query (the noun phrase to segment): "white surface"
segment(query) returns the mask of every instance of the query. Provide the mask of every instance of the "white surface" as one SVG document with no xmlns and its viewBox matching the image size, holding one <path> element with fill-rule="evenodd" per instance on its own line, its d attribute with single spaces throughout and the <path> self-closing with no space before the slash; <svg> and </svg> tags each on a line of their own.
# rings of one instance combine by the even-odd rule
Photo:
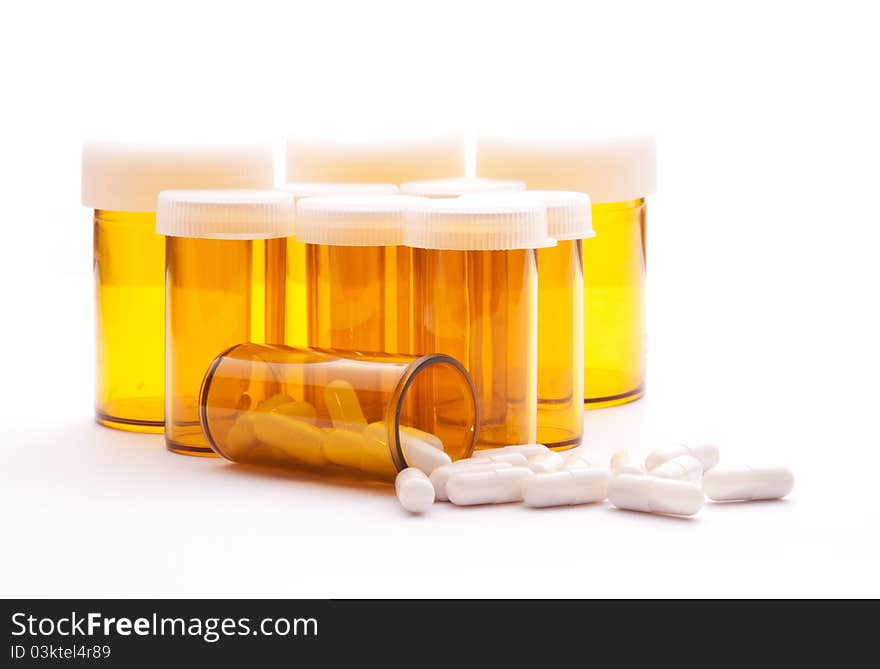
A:
<svg viewBox="0 0 880 669">
<path fill-rule="evenodd" d="M 431 15 L 432 30 L 402 30 L 388 4 L 367 40 L 361 28 L 378 6 L 333 3 L 248 5 L 247 13 L 216 11 L 206 32 L 200 9 L 158 2 L 135 9 L 122 3 L 3 6 L 0 32 L 6 99 L 0 131 L 0 183 L 4 184 L 0 277 L 3 288 L 0 501 L 0 595 L 291 595 L 295 596 L 420 595 L 880 595 L 878 372 L 879 213 L 874 201 L 880 181 L 880 104 L 875 83 L 880 51 L 870 4 L 741 3 L 727 12 L 710 3 L 579 3 L 509 11 L 510 4 L 450 3 Z M 391 117 L 435 126 L 465 118 L 531 121 L 591 118 L 604 110 L 613 116 L 648 115 L 658 134 L 660 190 L 649 202 L 650 341 L 648 394 L 642 402 L 586 416 L 590 450 L 598 466 L 626 447 L 641 455 L 675 440 L 707 438 L 722 444 L 722 463 L 785 464 L 795 472 L 795 489 L 787 501 L 706 506 L 693 521 L 614 511 L 607 505 L 538 510 L 519 505 L 461 509 L 438 503 L 423 517 L 411 517 L 398 506 L 392 488 L 348 487 L 293 475 L 259 475 L 230 464 L 170 454 L 157 437 L 119 433 L 92 424 L 92 304 L 89 215 L 79 204 L 80 142 L 88 134 L 121 134 L 133 128 L 162 138 L 180 129 L 229 137 L 267 129 L 280 140 L 289 131 L 350 123 L 354 111 L 374 126 Z M 304 105 L 297 86 L 316 87 L 334 81 Z M 320 52 L 322 67 L 290 68 Z M 379 66 L 394 74 L 386 81 L 364 75 Z M 559 105 L 548 105 L 545 91 L 563 91 Z M 351 107 L 356 93 L 378 102 Z M 502 15 L 505 30 L 485 29 Z M 542 94 L 524 97 L 528 83 Z"/>
</svg>

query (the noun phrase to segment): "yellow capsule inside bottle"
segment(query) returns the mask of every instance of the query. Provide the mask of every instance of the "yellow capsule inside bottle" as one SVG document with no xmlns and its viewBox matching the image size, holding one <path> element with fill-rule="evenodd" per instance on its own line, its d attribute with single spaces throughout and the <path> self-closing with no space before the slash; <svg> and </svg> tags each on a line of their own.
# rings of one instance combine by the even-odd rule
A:
<svg viewBox="0 0 880 669">
<path fill-rule="evenodd" d="M 645 325 L 646 231 L 645 197 L 654 192 L 656 185 L 656 151 L 654 138 L 650 136 L 631 136 L 622 138 L 580 138 L 540 139 L 481 137 L 478 141 L 478 173 L 490 177 L 524 179 L 530 189 L 560 189 L 587 193 L 592 201 L 592 217 L 596 238 L 583 246 L 584 274 L 584 404 L 587 409 L 618 405 L 638 399 L 643 395 L 645 386 L 646 329 Z"/>
<path fill-rule="evenodd" d="M 166 236 L 166 280 L 165 439 L 168 450 L 187 455 L 215 455 L 201 430 L 198 411 L 200 385 L 207 369 L 218 353 L 246 341 L 266 342 L 268 324 L 282 320 L 284 315 L 271 312 L 278 307 L 265 299 L 272 288 L 266 282 L 268 277 L 283 283 L 283 268 L 269 267 L 274 260 L 267 252 L 267 241 L 293 234 L 294 204 L 292 195 L 275 191 L 239 190 L 165 191 L 160 194 L 156 230 Z M 279 428 L 272 423 L 256 423 L 239 427 L 239 437 L 244 440 L 247 431 L 271 433 Z M 271 447 L 271 439 L 263 441 Z"/>
<path fill-rule="evenodd" d="M 538 279 L 535 249 L 553 246 L 556 242 L 548 237 L 546 208 L 542 203 L 499 196 L 498 200 L 489 197 L 426 200 L 411 210 L 407 228 L 407 243 L 413 247 L 414 310 L 415 343 L 417 351 L 439 351 L 461 360 L 473 377 L 480 404 L 481 426 L 478 448 L 535 442 L 537 435 L 538 313 Z M 442 402 L 444 391 L 438 388 Z"/>
<path fill-rule="evenodd" d="M 97 422 L 108 427 L 136 432 L 161 433 L 164 428 L 164 325 L 165 241 L 156 231 L 156 200 L 162 188 L 270 187 L 272 180 L 272 152 L 270 146 L 207 146 L 149 145 L 90 141 L 84 145 L 82 159 L 82 203 L 93 209 L 93 260 L 95 279 L 95 413 Z"/>
<path fill-rule="evenodd" d="M 368 195 L 303 198 L 297 203 L 296 239 L 306 247 L 306 281 L 310 346 L 329 349 L 406 354 L 414 352 L 412 337 L 411 250 L 402 245 L 406 210 L 414 203 L 414 198 L 395 195 Z"/>
</svg>

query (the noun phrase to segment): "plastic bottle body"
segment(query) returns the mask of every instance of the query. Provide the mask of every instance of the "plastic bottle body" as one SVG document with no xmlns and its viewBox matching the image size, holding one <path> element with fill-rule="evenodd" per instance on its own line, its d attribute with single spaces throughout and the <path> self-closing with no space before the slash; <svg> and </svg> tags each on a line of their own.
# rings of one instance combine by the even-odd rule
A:
<svg viewBox="0 0 880 669">
<path fill-rule="evenodd" d="M 538 329 L 537 442 L 552 448 L 570 448 L 580 444 L 583 430 L 584 364 L 584 296 L 583 240 L 566 240 L 553 247 L 536 250 L 538 273 Z"/>
<path fill-rule="evenodd" d="M 165 436 L 168 449 L 182 454 L 214 456 L 199 426 L 198 395 L 204 374 L 218 353 L 242 342 L 265 340 L 265 316 L 266 241 L 168 237 L 166 243 L 166 388 L 166 415 Z"/>
<path fill-rule="evenodd" d="M 445 353 L 461 361 L 473 377 L 480 404 L 481 426 L 478 447 L 486 448 L 512 444 L 535 442 L 537 434 L 537 353 L 538 283 L 535 250 L 471 251 L 436 250 L 415 248 L 413 252 L 414 337 L 416 350 Z"/>
<path fill-rule="evenodd" d="M 304 347 L 308 346 L 309 330 L 309 319 L 308 296 L 306 276 L 307 254 L 307 245 L 294 237 L 290 237 L 285 240 L 281 240 L 286 246 L 286 255 L 284 331 L 284 344 L 296 347 Z"/>
<path fill-rule="evenodd" d="M 470 457 L 478 427 L 477 403 L 471 378 L 459 363 L 443 354 L 414 357 L 250 344 L 235 346 L 215 359 L 204 378 L 199 402 L 201 423 L 210 444 L 218 454 L 237 462 L 297 469 L 309 468 L 333 475 L 356 476 L 392 482 L 398 471 L 414 464 L 418 449 L 435 451 L 438 443 L 451 459 Z M 448 391 L 445 404 L 438 401 L 438 388 Z"/>
<path fill-rule="evenodd" d="M 318 244 L 306 244 L 306 276 L 308 311 L 309 343 L 313 347 L 358 351 L 409 354 L 413 352 L 411 329 L 411 280 L 412 250 L 402 246 L 337 246 Z M 421 349 L 428 353 L 434 349 Z"/>
<path fill-rule="evenodd" d="M 151 212 L 127 212 L 96 210 L 94 216 L 94 246 L 96 361 L 96 419 L 101 425 L 134 432 L 161 433 L 164 425 L 164 238 L 155 232 L 155 214 Z"/>
<path fill-rule="evenodd" d="M 645 341 L 646 207 L 644 198 L 630 201 L 596 204 L 592 207 L 593 221 L 596 237 L 583 247 L 584 269 L 584 402 L 587 409 L 623 404 L 640 398 L 644 392 L 645 370 Z"/>
</svg>

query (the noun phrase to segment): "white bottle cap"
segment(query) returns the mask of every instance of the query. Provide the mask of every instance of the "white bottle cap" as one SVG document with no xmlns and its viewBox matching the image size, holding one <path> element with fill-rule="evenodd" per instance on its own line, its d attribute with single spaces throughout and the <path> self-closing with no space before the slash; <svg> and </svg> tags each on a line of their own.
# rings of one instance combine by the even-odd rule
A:
<svg viewBox="0 0 880 669">
<path fill-rule="evenodd" d="M 180 237 L 241 240 L 248 239 L 265 239 L 292 236 L 294 231 L 295 203 L 292 194 L 271 190 L 174 190 L 159 193 L 156 221 L 157 234 Z"/>
<path fill-rule="evenodd" d="M 297 207 L 296 238 L 299 242 L 339 246 L 390 246 L 403 244 L 407 211 L 422 199 L 420 198 L 392 195 L 364 195 L 360 196 L 343 196 L 309 197 L 298 200 Z"/>
<path fill-rule="evenodd" d="M 163 190 L 182 189 L 271 188 L 274 184 L 272 144 L 226 145 L 154 145 L 118 142 L 88 141 L 83 145 L 82 160 L 82 204 L 93 209 L 133 212 L 156 212 L 158 193 Z"/>
<path fill-rule="evenodd" d="M 505 197 L 516 197 L 536 199 L 544 203 L 547 209 L 548 227 L 548 235 L 559 241 L 592 238 L 596 234 L 592 227 L 592 219 L 591 200 L 586 194 L 569 191 L 527 191 L 505 194 Z M 475 193 L 462 196 L 467 199 L 473 198 L 498 197 L 500 193 Z"/>
<path fill-rule="evenodd" d="M 478 177 L 456 177 L 450 178 L 403 182 L 400 186 L 401 193 L 434 198 L 444 198 L 455 197 L 473 193 L 523 191 L 527 185 L 521 180 L 497 179 Z"/>
<path fill-rule="evenodd" d="M 354 196 L 371 195 L 390 195 L 398 193 L 399 189 L 396 185 L 388 183 L 313 182 L 300 181 L 285 184 L 278 189 L 293 194 L 295 198 L 350 195 Z"/>
<path fill-rule="evenodd" d="M 406 229 L 406 244 L 411 247 L 442 250 L 498 250 L 533 249 L 554 246 L 557 242 L 548 235 L 546 206 L 538 200 L 506 197 L 499 193 L 497 198 L 485 197 L 441 199 L 422 199 L 409 212 Z"/>
<path fill-rule="evenodd" d="M 442 137 L 429 137 L 367 141 L 328 139 L 323 140 L 292 137 L 288 139 L 286 155 L 286 181 L 383 182 L 397 184 L 409 180 L 438 178 L 452 174 L 463 174 L 465 170 L 464 140 L 462 136 L 453 135 Z"/>
<path fill-rule="evenodd" d="M 487 177 L 524 179 L 530 189 L 570 190 L 587 193 L 594 204 L 618 202 L 641 198 L 653 193 L 656 188 L 656 144 L 653 136 L 638 136 L 622 138 L 545 140 L 511 139 L 484 136 L 479 138 L 477 149 L 477 172 Z"/>
</svg>

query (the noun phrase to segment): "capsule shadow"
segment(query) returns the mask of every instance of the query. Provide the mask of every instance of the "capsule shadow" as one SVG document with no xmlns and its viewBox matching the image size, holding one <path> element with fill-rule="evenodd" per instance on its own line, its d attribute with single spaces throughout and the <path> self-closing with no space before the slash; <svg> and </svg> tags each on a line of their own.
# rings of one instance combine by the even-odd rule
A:
<svg viewBox="0 0 880 669">
<path fill-rule="evenodd" d="M 701 520 L 696 516 L 685 516 L 669 514 L 652 513 L 618 508 L 611 505 L 610 510 L 614 513 L 635 517 L 640 517 L 652 522 L 674 522 L 695 523 Z"/>
<path fill-rule="evenodd" d="M 712 500 L 707 498 L 706 508 L 717 509 L 732 507 L 758 507 L 783 506 L 792 502 L 787 498 L 779 499 L 751 500 Z"/>
<path fill-rule="evenodd" d="M 327 474 L 309 471 L 305 469 L 297 470 L 290 470 L 265 466 L 228 462 L 215 469 L 220 475 L 259 478 L 266 480 L 295 482 L 301 484 L 311 484 L 339 488 L 356 489 L 371 494 L 380 494 L 386 496 L 393 492 L 393 486 L 389 483 L 339 473 Z"/>
</svg>

